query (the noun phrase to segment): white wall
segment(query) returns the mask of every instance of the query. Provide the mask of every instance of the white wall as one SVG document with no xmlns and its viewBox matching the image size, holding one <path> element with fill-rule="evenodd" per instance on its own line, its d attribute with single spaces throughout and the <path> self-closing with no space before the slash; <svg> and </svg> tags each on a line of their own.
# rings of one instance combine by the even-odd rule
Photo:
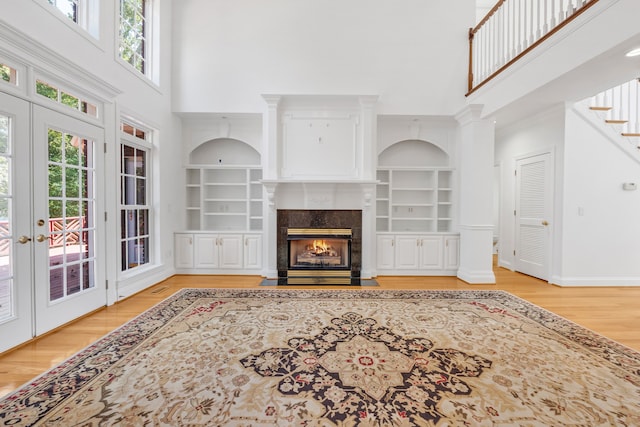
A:
<svg viewBox="0 0 640 427">
<path fill-rule="evenodd" d="M 568 109 L 566 120 L 564 202 L 562 249 L 562 266 L 555 280 L 560 283 L 569 285 L 630 284 L 640 285 L 640 191 L 624 191 L 621 185 L 625 182 L 640 182 L 640 155 L 633 159 L 615 145 L 628 142 L 621 139 L 612 142 L 600 129 L 606 124 L 600 123 L 592 125 L 573 109 Z"/>
<path fill-rule="evenodd" d="M 454 7 L 449 0 L 322 0 L 189 0 L 180 2 L 180 7 L 174 9 L 175 110 L 181 112 L 262 112 L 264 104 L 260 94 L 347 95 L 380 95 L 376 110 L 381 114 L 404 114 L 449 115 L 457 113 L 465 103 L 468 45 L 468 30 L 475 20 L 475 0 L 457 0 Z"/>
<path fill-rule="evenodd" d="M 495 163 L 501 165 L 501 189 L 500 200 L 499 261 L 499 265 L 512 269 L 514 265 L 515 233 L 515 223 L 514 218 L 516 183 L 514 172 L 516 167 L 516 159 L 545 152 L 552 152 L 555 160 L 554 173 L 555 188 L 549 190 L 554 192 L 554 218 L 550 220 L 554 231 L 561 231 L 562 225 L 559 221 L 561 217 L 562 195 L 562 157 L 564 141 L 564 107 L 556 107 L 496 132 Z M 557 250 L 557 243 L 554 239 L 552 246 L 552 271 L 559 260 Z"/>
<path fill-rule="evenodd" d="M 638 238 L 640 234 L 640 191 L 623 191 L 622 182 L 640 182 L 640 157 L 634 159 L 614 144 L 626 141 L 611 139 L 612 132 L 601 122 L 589 122 L 593 117 L 578 114 L 574 108 L 559 106 L 499 132 L 496 138 L 496 162 L 502 165 L 501 187 L 499 265 L 509 268 L 513 268 L 515 193 L 515 158 L 550 150 L 554 156 L 554 213 L 551 222 L 553 240 L 549 282 L 565 286 L 619 285 L 640 285 L 640 242 Z"/>
</svg>

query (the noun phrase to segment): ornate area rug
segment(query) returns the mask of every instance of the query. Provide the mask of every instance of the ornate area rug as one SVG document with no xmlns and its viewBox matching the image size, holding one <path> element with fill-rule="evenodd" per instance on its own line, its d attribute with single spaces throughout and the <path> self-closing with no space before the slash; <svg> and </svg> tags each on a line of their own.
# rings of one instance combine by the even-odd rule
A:
<svg viewBox="0 0 640 427">
<path fill-rule="evenodd" d="M 355 291 L 186 289 L 172 296 L 0 402 L 0 425 L 111 426 L 562 426 L 640 426 L 640 354 L 503 291 L 407 291 L 359 290 Z"/>
</svg>

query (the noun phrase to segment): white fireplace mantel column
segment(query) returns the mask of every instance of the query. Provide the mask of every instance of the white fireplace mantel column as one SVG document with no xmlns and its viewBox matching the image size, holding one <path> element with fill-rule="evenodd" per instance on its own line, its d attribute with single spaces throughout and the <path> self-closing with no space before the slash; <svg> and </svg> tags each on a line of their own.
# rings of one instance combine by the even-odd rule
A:
<svg viewBox="0 0 640 427">
<path fill-rule="evenodd" d="M 494 124 L 492 120 L 484 119 L 480 116 L 482 105 L 470 105 L 456 116 L 460 129 L 459 163 L 460 191 L 460 263 L 457 275 L 460 279 L 472 284 L 489 283 L 495 283 L 495 276 L 493 272 L 492 246 L 493 242 L 493 184 L 494 162 Z"/>
</svg>

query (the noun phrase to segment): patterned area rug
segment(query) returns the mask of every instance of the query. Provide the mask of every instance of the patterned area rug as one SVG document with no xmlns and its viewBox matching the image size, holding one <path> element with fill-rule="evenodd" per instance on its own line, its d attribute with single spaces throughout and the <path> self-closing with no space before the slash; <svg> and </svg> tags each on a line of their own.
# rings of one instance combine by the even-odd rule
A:
<svg viewBox="0 0 640 427">
<path fill-rule="evenodd" d="M 640 426 L 640 354 L 503 291 L 395 291 L 369 290 L 327 291 L 186 289 L 172 296 L 0 402 L 0 425 L 111 426 L 466 426 Z"/>
</svg>

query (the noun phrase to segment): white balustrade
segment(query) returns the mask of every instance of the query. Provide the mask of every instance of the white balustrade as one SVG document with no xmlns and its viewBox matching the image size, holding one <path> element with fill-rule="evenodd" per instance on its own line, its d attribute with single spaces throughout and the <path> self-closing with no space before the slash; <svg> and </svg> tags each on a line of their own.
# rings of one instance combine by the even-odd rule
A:
<svg viewBox="0 0 640 427">
<path fill-rule="evenodd" d="M 622 135 L 629 136 L 640 136 L 640 79 L 634 79 L 630 81 L 606 90 L 595 95 L 590 100 L 590 107 L 594 109 L 606 111 L 605 120 L 612 122 L 619 127 Z"/>
<path fill-rule="evenodd" d="M 561 26 L 575 17 L 599 0 L 500 0 L 491 10 L 487 16 L 474 28 L 470 30 L 470 40 L 469 91 L 471 91 L 496 74 Z"/>
</svg>

